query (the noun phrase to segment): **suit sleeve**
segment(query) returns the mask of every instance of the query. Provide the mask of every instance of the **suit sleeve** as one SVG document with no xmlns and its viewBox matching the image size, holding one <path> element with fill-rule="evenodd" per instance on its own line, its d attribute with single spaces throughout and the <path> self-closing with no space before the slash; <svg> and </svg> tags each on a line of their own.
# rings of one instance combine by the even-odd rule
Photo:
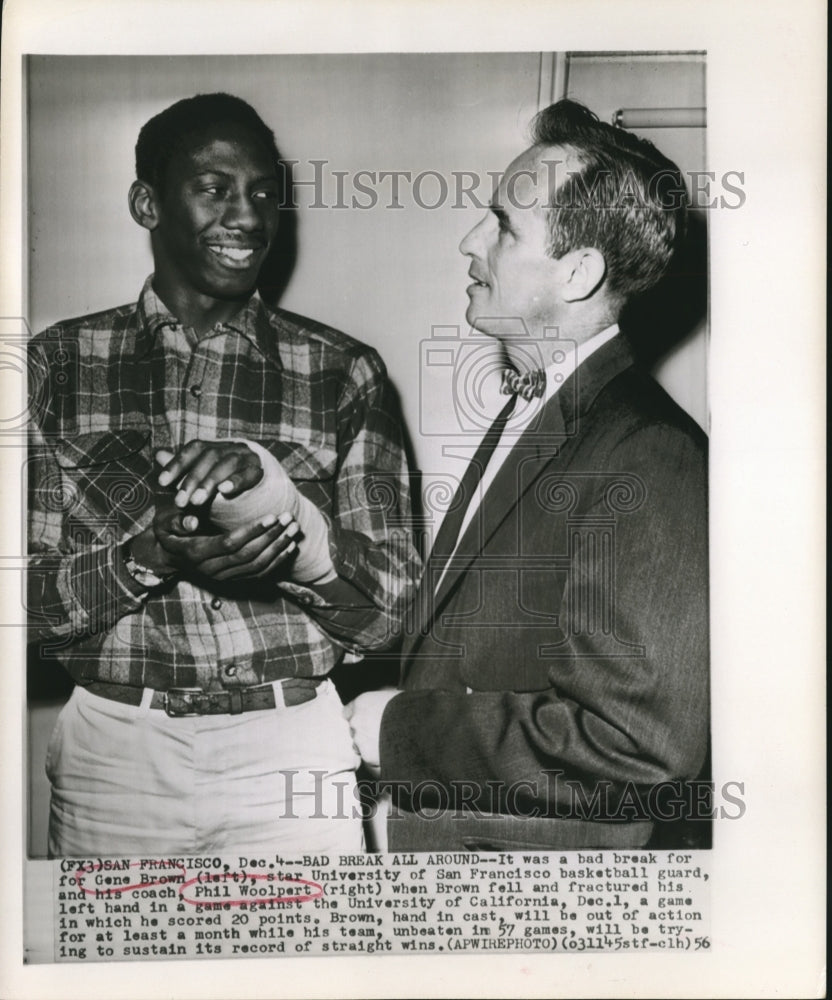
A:
<svg viewBox="0 0 832 1000">
<path fill-rule="evenodd" d="M 450 801 L 458 799 L 457 782 L 466 781 L 483 790 L 489 784 L 504 791 L 522 781 L 530 784 L 539 807 L 549 809 L 546 772 L 555 772 L 586 787 L 600 781 L 648 786 L 667 780 L 694 777 L 703 763 L 707 743 L 708 683 L 706 468 L 704 450 L 694 438 L 668 426 L 645 426 L 616 446 L 604 469 L 639 477 L 644 499 L 616 517 L 611 606 L 616 636 L 634 652 L 612 657 L 604 628 L 586 629 L 576 618 L 577 595 L 601 592 L 610 567 L 599 545 L 578 544 L 571 556 L 560 609 L 565 637 L 548 673 L 549 688 L 533 692 L 435 690 L 404 691 L 389 702 L 382 721 L 382 778 L 392 781 L 437 782 L 446 787 Z M 587 513 L 604 513 L 605 497 L 599 493 Z M 513 810 L 501 799 L 501 812 Z"/>
</svg>

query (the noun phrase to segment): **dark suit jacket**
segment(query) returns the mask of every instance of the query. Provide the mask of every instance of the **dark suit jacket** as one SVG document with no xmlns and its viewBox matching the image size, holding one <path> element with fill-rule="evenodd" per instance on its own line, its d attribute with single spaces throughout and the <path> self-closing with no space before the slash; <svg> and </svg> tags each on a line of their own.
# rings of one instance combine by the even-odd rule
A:
<svg viewBox="0 0 832 1000">
<path fill-rule="evenodd" d="M 434 598 L 435 560 L 429 561 L 413 632 L 404 641 L 401 693 L 389 702 L 382 721 L 382 778 L 402 785 L 394 795 L 408 822 L 389 823 L 392 850 L 484 846 L 597 847 L 645 844 L 651 832 L 651 810 L 668 808 L 648 799 L 659 783 L 696 776 L 708 742 L 707 505 L 706 437 L 655 381 L 635 367 L 628 345 L 619 335 L 590 356 L 543 409 L 539 421 L 523 434 L 502 466 Z M 414 811 L 439 818 L 411 823 Z"/>
</svg>

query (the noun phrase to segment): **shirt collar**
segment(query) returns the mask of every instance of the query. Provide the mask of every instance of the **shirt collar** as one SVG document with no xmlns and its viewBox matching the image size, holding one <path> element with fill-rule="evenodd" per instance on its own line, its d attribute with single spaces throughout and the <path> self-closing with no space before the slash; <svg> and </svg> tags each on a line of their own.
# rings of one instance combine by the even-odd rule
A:
<svg viewBox="0 0 832 1000">
<path fill-rule="evenodd" d="M 588 340 L 576 345 L 572 343 L 562 351 L 563 357 L 554 361 L 544 369 L 546 377 L 546 383 L 542 403 L 546 402 L 554 396 L 562 385 L 574 372 L 581 365 L 595 352 L 621 331 L 617 322 L 591 336 Z"/>
<path fill-rule="evenodd" d="M 568 341 L 562 342 L 562 346 L 557 346 L 557 341 L 551 341 L 553 348 L 553 361 L 544 369 L 545 387 L 542 396 L 533 398 L 527 402 L 520 400 L 511 424 L 515 439 L 532 421 L 537 413 L 556 395 L 561 387 L 588 358 L 616 336 L 621 331 L 617 322 L 578 344 Z"/>
<path fill-rule="evenodd" d="M 282 368 L 275 332 L 270 320 L 268 310 L 259 293 L 256 289 L 243 307 L 229 321 L 217 325 L 216 330 L 231 330 L 247 339 L 265 356 L 278 366 Z M 143 357 L 152 347 L 159 331 L 165 326 L 176 327 L 182 325 L 164 304 L 152 286 L 153 274 L 145 280 L 137 305 L 138 325 L 137 345 L 139 357 Z"/>
</svg>

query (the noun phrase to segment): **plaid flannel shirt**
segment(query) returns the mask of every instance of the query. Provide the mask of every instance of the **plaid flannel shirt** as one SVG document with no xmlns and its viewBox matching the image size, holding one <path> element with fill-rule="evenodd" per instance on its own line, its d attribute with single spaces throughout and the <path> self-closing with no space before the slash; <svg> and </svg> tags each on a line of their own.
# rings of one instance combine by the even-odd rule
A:
<svg viewBox="0 0 832 1000">
<path fill-rule="evenodd" d="M 30 348 L 32 437 L 29 456 L 29 635 L 40 642 L 40 655 L 59 657 L 77 682 L 100 680 L 147 687 L 198 686 L 210 691 L 243 687 L 289 677 L 326 675 L 347 650 L 355 654 L 386 647 L 393 639 L 420 569 L 411 537 L 408 476 L 398 420 L 384 366 L 375 351 L 326 326 L 265 305 L 256 294 L 236 317 L 199 338 L 176 321 L 156 296 L 148 278 L 138 303 L 60 324 L 34 338 Z M 313 589 L 281 580 L 224 583 L 180 577 L 164 587 L 140 594 L 117 557 L 117 546 L 152 523 L 158 488 L 153 456 L 156 449 L 177 450 L 189 440 L 255 440 L 274 453 L 301 493 L 318 506 L 328 521 L 331 555 L 337 571 L 366 597 L 366 605 L 346 609 L 329 605 Z"/>
</svg>

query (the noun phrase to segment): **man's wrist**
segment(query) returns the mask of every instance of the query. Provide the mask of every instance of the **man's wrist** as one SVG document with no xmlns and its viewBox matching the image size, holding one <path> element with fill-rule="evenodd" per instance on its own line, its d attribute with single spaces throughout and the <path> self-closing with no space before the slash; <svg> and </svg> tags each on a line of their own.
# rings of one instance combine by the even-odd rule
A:
<svg viewBox="0 0 832 1000">
<path fill-rule="evenodd" d="M 159 566 L 157 560 L 149 559 L 144 554 L 140 545 L 138 553 L 134 550 L 134 545 L 142 536 L 134 536 L 126 540 L 120 548 L 121 559 L 125 570 L 132 580 L 145 589 L 152 589 L 163 585 L 171 580 L 176 574 L 176 570 L 168 565 Z"/>
</svg>

